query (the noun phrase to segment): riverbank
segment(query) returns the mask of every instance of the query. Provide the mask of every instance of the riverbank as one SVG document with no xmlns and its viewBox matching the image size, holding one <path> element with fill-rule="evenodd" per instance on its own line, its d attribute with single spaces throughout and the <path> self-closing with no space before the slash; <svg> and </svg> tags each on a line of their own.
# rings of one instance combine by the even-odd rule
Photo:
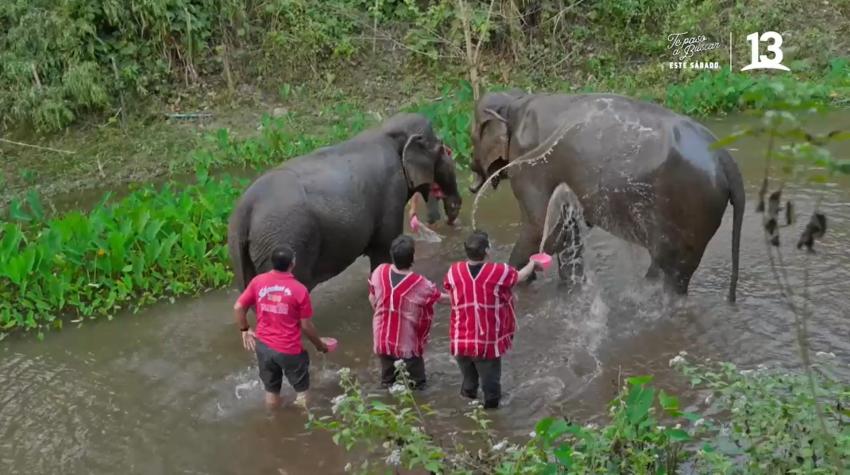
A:
<svg viewBox="0 0 850 475">
<path fill-rule="evenodd" d="M 164 112 L 161 105 L 145 104 L 145 110 L 126 123 L 118 121 L 74 126 L 59 134 L 18 139 L 35 147 L 0 142 L 0 151 L 3 155 L 0 207 L 34 190 L 46 203 L 74 201 L 81 192 L 120 187 L 135 183 L 159 181 L 193 172 L 206 150 L 227 147 L 228 141 L 250 139 L 269 144 L 277 162 L 289 158 L 295 150 L 307 150 L 291 144 L 307 140 L 324 142 L 341 140 L 401 110 L 420 110 L 439 121 L 438 126 L 461 154 L 461 164 L 465 164 L 469 141 L 467 136 L 473 101 L 469 83 L 460 75 L 432 78 L 426 75 L 405 78 L 399 83 L 393 83 L 393 72 L 374 69 L 361 70 L 345 81 L 322 84 L 280 85 L 275 92 L 244 85 L 244 95 L 237 101 L 219 98 L 213 92 L 209 101 L 186 107 L 177 112 Z M 619 92 L 663 104 L 681 113 L 699 118 L 751 109 L 757 110 L 780 94 L 790 101 L 835 107 L 850 104 L 850 61 L 834 60 L 817 80 L 799 80 L 793 76 L 760 78 L 725 70 L 704 72 L 689 82 L 671 84 L 660 90 L 626 85 L 620 88 L 602 89 L 600 84 L 568 87 L 565 92 Z M 234 150 L 229 158 L 217 158 L 215 165 L 220 167 L 252 165 L 255 160 Z M 275 127 L 275 138 L 262 131 L 270 127 Z"/>
<path fill-rule="evenodd" d="M 463 80 L 486 89 L 503 86 L 563 92 L 617 92 L 661 103 L 684 114 L 704 117 L 760 107 L 777 97 L 839 107 L 850 103 L 850 8 L 842 2 L 765 2 L 752 5 L 664 0 L 577 2 L 566 7 L 555 0 L 529 3 L 441 1 L 426 5 L 390 0 L 367 6 L 357 1 L 247 2 L 242 0 L 208 3 L 180 0 L 167 4 L 155 1 L 134 6 L 133 13 L 94 5 L 87 10 L 19 0 L 0 10 L 0 24 L 10 25 L 0 37 L 11 67 L 0 72 L 0 137 L 39 148 L 0 141 L 0 206 L 32 189 L 51 202 L 86 189 L 152 181 L 193 171 L 193 152 L 223 129 L 239 139 L 256 135 L 265 115 L 290 117 L 289 136 L 302 132 L 321 136 L 330 127 L 358 112 L 372 122 L 412 105 L 453 95 Z M 771 30 L 783 34 L 783 61 L 792 71 L 739 71 L 751 54 L 747 34 Z M 694 60 L 715 63 L 722 69 L 701 70 L 668 67 L 678 50 L 671 48 L 670 37 L 693 42 Z M 453 106 L 457 115 L 470 114 L 469 101 Z M 479 55 L 469 60 L 467 38 Z M 59 38 L 48 33 L 68 30 L 70 36 Z M 734 57 L 732 70 L 726 69 L 730 52 Z M 44 46 L 40 49 L 28 48 L 28 41 Z M 39 15 L 39 7 L 54 15 Z"/>
</svg>

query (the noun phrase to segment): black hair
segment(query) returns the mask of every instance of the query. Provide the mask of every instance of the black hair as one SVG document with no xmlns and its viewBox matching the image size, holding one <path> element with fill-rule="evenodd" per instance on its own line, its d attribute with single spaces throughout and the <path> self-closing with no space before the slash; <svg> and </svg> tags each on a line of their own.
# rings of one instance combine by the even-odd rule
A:
<svg viewBox="0 0 850 475">
<path fill-rule="evenodd" d="M 393 263 L 397 269 L 402 270 L 408 269 L 412 266 L 414 259 L 414 240 L 410 236 L 404 235 L 400 235 L 391 242 L 390 253 Z"/>
<path fill-rule="evenodd" d="M 480 231 L 475 231 L 465 240 L 464 247 L 467 256 L 470 260 L 479 261 L 484 260 L 486 256 L 486 252 L 489 247 L 489 238 L 486 232 Z"/>
<path fill-rule="evenodd" d="M 294 259 L 294 251 L 288 246 L 278 246 L 272 253 L 271 260 L 273 269 L 279 271 L 284 272 L 288 271 Z"/>
</svg>

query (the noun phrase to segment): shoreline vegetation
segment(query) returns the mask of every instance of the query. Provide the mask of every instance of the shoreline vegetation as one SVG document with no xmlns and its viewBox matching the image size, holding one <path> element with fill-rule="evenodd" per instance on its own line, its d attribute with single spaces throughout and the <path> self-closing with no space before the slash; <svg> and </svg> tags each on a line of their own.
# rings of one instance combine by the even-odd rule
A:
<svg viewBox="0 0 850 475">
<path fill-rule="evenodd" d="M 850 7 L 844 2 L 722 2 L 718 0 L 651 0 L 579 2 L 504 0 L 343 0 L 331 3 L 318 0 L 147 0 L 124 5 L 123 0 L 59 3 L 46 0 L 13 0 L 0 7 L 0 138 L 74 153 L 58 153 L 1 141 L 0 207 L 35 188 L 43 199 L 73 199 L 79 191 L 156 180 L 193 172 L 192 154 L 222 127 L 238 137 L 254 136 L 264 116 L 290 115 L 292 131 L 324 133 L 353 112 L 374 118 L 432 100 L 446 100 L 462 80 L 477 90 L 506 85 L 539 91 L 620 93 L 660 103 L 683 114 L 704 117 L 764 107 L 756 98 L 783 95 L 823 105 L 850 106 Z M 751 55 L 747 34 L 768 28 L 783 33 L 783 61 L 793 72 L 738 71 Z M 669 62 L 718 62 L 720 70 L 670 69 Z M 735 69 L 727 69 L 730 38 Z"/>
<path fill-rule="evenodd" d="M 764 126 L 756 132 L 799 142 L 775 150 L 789 178 L 825 182 L 850 171 L 850 161 L 831 159 L 820 142 L 849 139 L 846 131 L 815 138 L 802 130 L 797 113 L 811 107 L 850 105 L 850 5 L 846 2 L 744 2 L 651 0 L 582 2 L 355 0 L 166 0 L 83 2 L 14 0 L 0 4 L 0 137 L 42 149 L 2 141 L 4 208 L 0 222 L 0 340 L 17 331 L 43 338 L 47 331 L 112 316 L 148 303 L 231 285 L 226 249 L 226 218 L 248 181 L 221 170 L 259 170 L 344 139 L 401 109 L 425 113 L 465 167 L 470 153 L 469 121 L 477 90 L 516 87 L 566 92 L 615 92 L 657 102 L 683 114 L 702 117 L 741 111 L 762 111 Z M 829 355 L 808 356 L 804 314 L 791 295 L 787 303 L 796 316 L 803 370 L 739 369 L 727 363 L 689 363 L 684 355 L 671 361 L 704 398 L 697 411 L 684 411 L 677 398 L 651 387 L 651 377 L 632 376 L 612 403 L 607 424 L 600 427 L 550 417 L 539 422 L 528 441 L 506 441 L 489 431 L 487 416 L 477 408 L 470 409 L 476 441 L 441 444 L 425 431 L 428 412 L 405 388 L 395 388 L 392 402 L 366 397 L 350 375 L 341 375 L 343 391 L 330 414 L 312 416 L 308 426 L 331 431 L 334 442 L 347 448 L 366 447 L 375 458 L 358 468 L 371 473 L 377 464 L 458 473 L 673 473 L 685 467 L 701 473 L 842 473 L 850 461 L 850 387 L 832 376 Z M 720 63 L 720 70 L 701 71 L 663 67 L 675 59 L 669 53 L 667 34 L 686 32 L 723 43 L 728 33 L 740 40 L 731 47 L 736 58 L 750 57 L 746 34 L 768 28 L 784 33 L 787 73 L 741 73 L 727 68 L 724 47 L 700 52 L 699 61 Z M 134 182 L 127 195 L 114 199 L 108 193 L 89 209 L 57 211 L 54 201 L 65 192 L 96 185 L 111 187 Z M 190 183 L 143 184 L 188 174 Z M 746 132 L 720 140 L 727 145 Z"/>
</svg>

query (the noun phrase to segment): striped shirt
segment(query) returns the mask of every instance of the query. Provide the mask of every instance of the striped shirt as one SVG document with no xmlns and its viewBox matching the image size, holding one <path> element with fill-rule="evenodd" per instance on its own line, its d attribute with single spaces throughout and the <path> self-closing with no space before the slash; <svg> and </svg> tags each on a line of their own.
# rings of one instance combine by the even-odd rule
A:
<svg viewBox="0 0 850 475">
<path fill-rule="evenodd" d="M 484 263 L 477 275 L 473 275 L 467 262 L 459 262 L 452 265 L 444 281 L 444 287 L 450 294 L 452 306 L 450 322 L 450 350 L 452 355 L 491 359 L 498 358 L 511 348 L 513 337 L 516 327 L 512 290 L 518 280 L 518 272 L 512 267 L 503 263 Z"/>
<path fill-rule="evenodd" d="M 403 358 L 422 356 L 429 337 L 435 304 L 441 296 L 437 286 L 419 274 L 413 273 L 407 274 L 394 286 L 392 279 L 392 266 L 388 264 L 381 264 L 374 271 L 369 280 L 369 300 L 374 310 L 373 323 L 373 349 L 375 354 Z"/>
</svg>

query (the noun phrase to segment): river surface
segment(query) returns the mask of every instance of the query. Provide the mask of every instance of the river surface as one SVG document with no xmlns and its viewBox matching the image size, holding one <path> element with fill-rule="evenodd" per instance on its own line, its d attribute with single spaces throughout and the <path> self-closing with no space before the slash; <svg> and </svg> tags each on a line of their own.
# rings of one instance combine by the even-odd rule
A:
<svg viewBox="0 0 850 475">
<path fill-rule="evenodd" d="M 264 409 L 254 356 L 244 351 L 230 313 L 236 290 L 223 290 L 146 308 L 141 312 L 49 334 L 44 342 L 16 336 L 0 343 L 0 474 L 115 473 L 150 474 L 341 473 L 346 462 L 355 459 L 333 445 L 328 434 L 307 432 L 303 413 L 291 407 L 270 413 Z M 647 253 L 594 228 L 585 239 L 589 284 L 577 294 L 564 293 L 552 272 L 517 292 L 518 328 L 514 348 L 503 360 L 503 409 L 493 414 L 495 430 L 508 437 L 526 437 L 538 418 L 557 413 L 583 421 L 600 417 L 625 376 L 655 374 L 657 385 L 694 401 L 695 395 L 667 362 L 682 350 L 699 357 L 734 361 L 741 365 L 798 365 L 792 316 L 778 296 L 764 246 L 760 215 L 753 212 L 763 168 L 764 143 L 751 139 L 731 146 L 746 179 L 748 200 L 743 231 L 737 306 L 725 302 L 730 275 L 731 205 L 693 280 L 688 298 L 676 304 L 642 279 L 648 265 Z M 850 297 L 850 182 L 786 189 L 786 197 L 795 200 L 799 222 L 782 230 L 784 262 L 791 280 L 799 285 L 808 259 L 811 290 L 817 309 L 810 324 L 813 350 L 834 352 L 845 370 L 850 357 L 848 322 Z M 377 388 L 378 364 L 371 354 L 371 312 L 366 296 L 367 261 L 362 259 L 312 293 L 319 332 L 340 339 L 338 352 L 324 356 L 312 353 L 313 404 L 321 413 L 339 391 L 337 369 L 349 366 L 367 388 Z M 421 397 L 437 410 L 435 425 L 446 431 L 460 427 L 467 402 L 458 397 L 460 375 L 448 353 L 448 308 L 439 306 L 426 363 L 430 385 Z M 517 232 L 517 208 L 507 183 L 482 201 L 478 219 L 492 236 L 495 258 L 506 259 Z M 459 229 L 435 228 L 446 237 L 441 243 L 418 243 L 415 269 L 438 282 L 452 261 L 462 259 L 462 240 L 469 231 L 471 200 L 468 196 Z M 794 246 L 820 192 L 830 231 L 811 257 Z M 813 130 L 850 129 L 850 111 L 841 111 L 808 122 Z M 718 135 L 730 133 L 741 118 L 707 122 Z M 833 150 L 847 158 L 850 152 L 845 146 Z M 294 393 L 285 385 L 284 396 L 291 402 Z"/>
</svg>

